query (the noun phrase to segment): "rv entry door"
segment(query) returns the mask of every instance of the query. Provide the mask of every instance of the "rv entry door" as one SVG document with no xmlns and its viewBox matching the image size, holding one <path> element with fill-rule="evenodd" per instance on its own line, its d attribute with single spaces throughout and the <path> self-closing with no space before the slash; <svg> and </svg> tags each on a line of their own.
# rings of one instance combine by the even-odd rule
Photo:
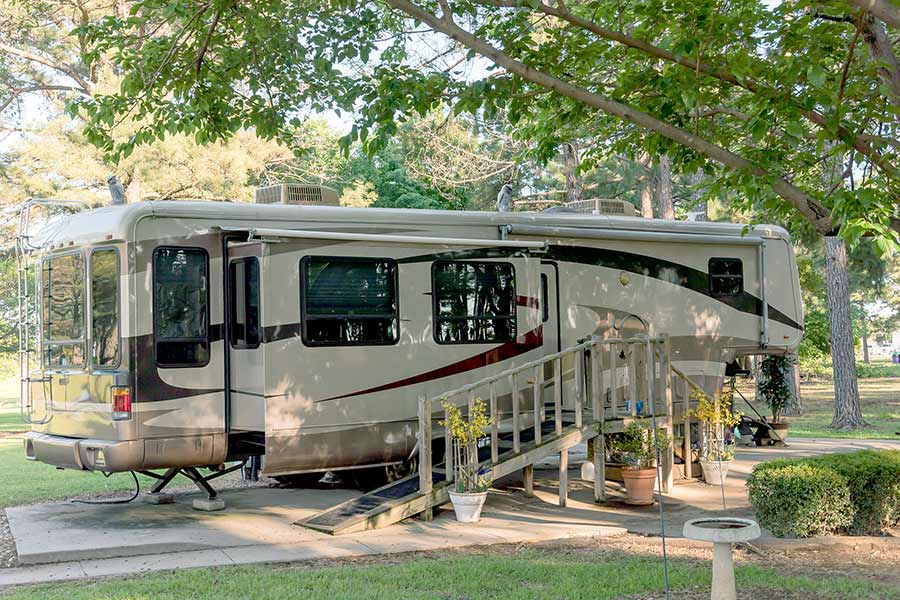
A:
<svg viewBox="0 0 900 600">
<path fill-rule="evenodd" d="M 228 383 L 229 387 L 229 431 L 264 431 L 265 404 L 264 399 L 264 354 L 262 344 L 263 329 L 261 319 L 262 306 L 261 299 L 262 272 L 261 265 L 261 243 L 229 243 L 227 256 L 228 264 L 226 278 L 227 300 L 227 347 L 229 355 Z"/>
</svg>

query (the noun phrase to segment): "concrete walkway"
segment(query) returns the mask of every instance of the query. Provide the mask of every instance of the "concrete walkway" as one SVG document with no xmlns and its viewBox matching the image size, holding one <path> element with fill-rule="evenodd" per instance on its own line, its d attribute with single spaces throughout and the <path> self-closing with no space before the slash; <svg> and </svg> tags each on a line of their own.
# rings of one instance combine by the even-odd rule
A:
<svg viewBox="0 0 900 600">
<path fill-rule="evenodd" d="M 624 489 L 614 482 L 608 484 L 609 501 L 604 506 L 593 503 L 592 485 L 579 480 L 579 450 L 574 451 L 571 465 L 568 506 L 556 507 L 557 481 L 553 461 L 537 466 L 534 498 L 526 498 L 514 476 L 498 482 L 478 525 L 457 524 L 450 510 L 440 510 L 432 522 L 409 520 L 385 529 L 335 537 L 296 526 L 293 522 L 359 494 L 354 490 L 335 488 L 300 490 L 261 488 L 226 490 L 222 494 L 229 508 L 217 513 L 196 512 L 191 507 L 192 494 L 181 495 L 173 505 L 92 505 L 56 503 L 6 509 L 22 567 L 0 570 L 0 586 L 56 581 L 194 567 L 325 559 L 504 543 L 521 543 L 581 537 L 618 535 L 627 531 L 655 535 L 661 533 L 657 507 L 632 507 L 623 503 Z M 900 448 L 899 442 L 856 440 L 795 440 L 789 448 L 739 448 L 724 489 L 695 482 L 677 483 L 664 500 L 666 535 L 679 537 L 684 520 L 721 514 L 753 517 L 743 485 L 754 463 L 779 457 L 850 451 L 868 447 Z"/>
</svg>

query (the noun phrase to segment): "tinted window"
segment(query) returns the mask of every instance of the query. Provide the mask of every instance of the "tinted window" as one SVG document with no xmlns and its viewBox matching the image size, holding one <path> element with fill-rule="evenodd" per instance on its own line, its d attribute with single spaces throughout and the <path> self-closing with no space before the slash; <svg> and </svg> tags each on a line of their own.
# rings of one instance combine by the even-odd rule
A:
<svg viewBox="0 0 900 600">
<path fill-rule="evenodd" d="M 45 357 L 45 364 L 52 366 L 79 366 L 84 364 L 84 260 L 81 253 L 65 255 L 45 260 L 42 267 L 43 323 L 43 334 Z"/>
<path fill-rule="evenodd" d="M 541 274 L 541 300 L 542 322 L 547 322 L 549 319 L 549 280 L 547 274 Z"/>
<path fill-rule="evenodd" d="M 481 343 L 510 341 L 516 338 L 514 269 L 509 263 L 457 262 L 436 262 L 432 268 L 433 282 L 435 325 L 435 339 L 440 343 Z"/>
<path fill-rule="evenodd" d="M 709 261 L 709 270 L 710 292 L 715 295 L 737 295 L 743 292 L 743 271 L 741 259 L 727 258 L 711 258 Z"/>
<path fill-rule="evenodd" d="M 118 269 L 118 255 L 115 249 L 96 250 L 91 255 L 91 332 L 92 364 L 96 367 L 113 367 L 119 364 Z"/>
<path fill-rule="evenodd" d="M 154 254 L 154 330 L 156 346 L 156 362 L 162 366 L 203 366 L 209 361 L 208 288 L 208 257 L 205 250 L 197 248 L 178 248 L 168 247 L 157 249 Z"/>
<path fill-rule="evenodd" d="M 230 264 L 229 270 L 231 299 L 230 340 L 232 346 L 240 348 L 251 348 L 258 347 L 260 342 L 259 331 L 260 308 L 259 295 L 259 264 L 257 258 L 247 258 L 234 261 Z"/>
<path fill-rule="evenodd" d="M 397 290 L 397 267 L 394 261 L 386 259 L 306 257 L 301 261 L 303 340 L 309 345 L 372 345 L 397 343 L 399 337 Z"/>
</svg>

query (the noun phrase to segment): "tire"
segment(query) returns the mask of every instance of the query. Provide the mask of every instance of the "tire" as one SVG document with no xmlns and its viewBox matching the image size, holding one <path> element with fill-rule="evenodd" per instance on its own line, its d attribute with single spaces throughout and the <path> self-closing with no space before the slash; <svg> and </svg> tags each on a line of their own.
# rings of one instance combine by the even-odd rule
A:
<svg viewBox="0 0 900 600">
<path fill-rule="evenodd" d="M 324 472 L 314 472 L 312 473 L 291 474 L 285 475 L 273 476 L 273 479 L 283 486 L 294 488 L 311 488 L 316 486 L 325 474 Z"/>
<path fill-rule="evenodd" d="M 410 461 L 403 461 L 402 463 L 372 467 L 354 470 L 347 473 L 351 480 L 357 488 L 364 492 L 368 492 L 384 486 L 388 484 L 401 479 L 413 473 L 417 467 L 417 461 L 415 457 Z"/>
</svg>

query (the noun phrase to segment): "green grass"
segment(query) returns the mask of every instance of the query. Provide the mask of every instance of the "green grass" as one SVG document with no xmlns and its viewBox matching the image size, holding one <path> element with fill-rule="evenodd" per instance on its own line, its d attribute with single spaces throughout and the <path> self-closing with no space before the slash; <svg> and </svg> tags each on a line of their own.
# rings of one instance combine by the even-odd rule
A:
<svg viewBox="0 0 900 600">
<path fill-rule="evenodd" d="M 11 600 L 57 599 L 62 600 L 164 600 L 238 598 L 301 598 L 305 600 L 348 598 L 390 599 L 451 598 L 514 598 L 523 600 L 545 598 L 591 599 L 602 600 L 658 592 L 663 589 L 663 577 L 659 558 L 606 552 L 601 558 L 548 550 L 526 550 L 515 555 L 477 554 L 436 557 L 421 557 L 401 564 L 349 565 L 312 569 L 263 566 L 210 568 L 151 574 L 122 580 L 64 584 L 18 589 L 5 597 Z M 870 581 L 840 577 L 820 577 L 784 576 L 771 569 L 752 566 L 738 566 L 737 573 L 738 588 L 765 588 L 768 597 L 778 597 L 784 591 L 806 592 L 814 598 L 900 598 L 900 589 Z M 711 578 L 708 565 L 681 559 L 671 559 L 670 579 L 673 590 L 708 587 Z"/>
<path fill-rule="evenodd" d="M 803 411 L 801 415 L 786 417 L 790 425 L 789 436 L 795 437 L 878 439 L 900 440 L 895 432 L 900 431 L 900 378 L 872 378 L 858 380 L 861 405 L 864 417 L 870 426 L 850 431 L 838 431 L 830 428 L 834 410 L 834 396 L 833 383 L 828 381 L 804 382 L 801 386 L 801 402 Z M 753 414 L 739 399 L 735 407 L 744 413 Z M 753 389 L 741 389 L 749 400 L 753 401 Z M 766 416 L 767 410 L 763 404 L 755 403 L 756 409 Z"/>
</svg>

